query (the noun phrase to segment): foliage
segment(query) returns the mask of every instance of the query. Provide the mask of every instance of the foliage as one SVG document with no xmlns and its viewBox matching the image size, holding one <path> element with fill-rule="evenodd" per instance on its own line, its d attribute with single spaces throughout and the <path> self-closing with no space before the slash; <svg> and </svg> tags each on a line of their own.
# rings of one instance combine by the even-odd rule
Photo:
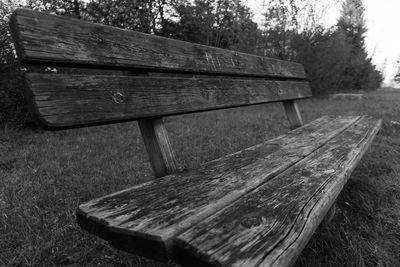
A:
<svg viewBox="0 0 400 267">
<path fill-rule="evenodd" d="M 169 20 L 176 16 L 173 11 L 174 6 L 177 5 L 177 0 L 144 0 L 140 1 L 122 0 L 94 0 L 89 3 L 86 9 L 88 19 L 94 22 L 137 31 L 162 35 L 162 32 Z"/>
<path fill-rule="evenodd" d="M 254 52 L 257 44 L 257 36 L 258 32 L 257 25 L 252 19 L 250 10 L 239 1 L 213 0 L 204 1 L 196 0 L 192 3 L 188 1 L 180 3 L 176 8 L 176 13 L 180 19 L 179 21 L 170 23 L 170 27 L 165 29 L 164 35 L 174 38 L 197 43 L 224 48 L 245 52 Z"/>
<path fill-rule="evenodd" d="M 367 30 L 365 26 L 364 11 L 362 0 L 346 0 L 343 4 L 341 16 L 337 24 L 338 30 L 345 34 L 347 41 L 351 46 L 351 51 L 348 57 L 343 79 L 341 83 L 341 88 L 350 88 L 353 90 L 373 90 L 377 88 L 383 80 L 381 74 L 376 71 L 376 67 L 372 64 L 371 60 L 368 56 L 365 46 L 365 34 Z"/>
<path fill-rule="evenodd" d="M 314 95 L 328 94 L 339 91 L 341 89 L 340 84 L 343 78 L 343 70 L 346 68 L 347 60 L 350 54 L 351 46 L 346 42 L 346 38 L 342 32 L 338 32 L 333 30 L 329 31 L 325 31 L 322 29 L 317 29 L 314 33 L 304 32 L 293 36 L 291 40 L 296 55 L 295 60 L 303 64 L 309 78 L 312 91 Z"/>
<path fill-rule="evenodd" d="M 327 30 L 320 25 L 318 20 L 321 16 L 317 14 L 316 3 L 291 0 L 270 0 L 268 9 L 265 14 L 264 47 L 263 55 L 296 61 L 303 64 L 315 95 L 326 94 L 342 90 L 349 91 L 374 90 L 378 88 L 383 79 L 382 75 L 372 63 L 365 49 L 365 36 L 366 31 L 364 19 L 364 8 L 361 0 L 347 0 L 343 3 L 341 16 L 336 26 Z M 300 12 L 306 10 L 306 14 Z"/>
<path fill-rule="evenodd" d="M 394 80 L 399 83 L 400 81 L 400 71 L 398 71 L 398 72 L 395 76 Z"/>
<path fill-rule="evenodd" d="M 19 1 L 6 0 L 0 3 L 0 45 L 2 48 L 0 52 L 0 111 L 1 109 L 0 118 L 0 123 L 9 122 L 18 124 L 22 124 L 26 122 L 28 117 L 27 107 L 26 106 L 23 93 L 23 79 L 22 72 L 16 59 L 14 46 L 12 42 L 8 24 L 12 10 L 21 5 Z"/>
<path fill-rule="evenodd" d="M 34 10 L 51 13 L 51 14 L 66 15 L 77 18 L 81 18 L 82 13 L 82 9 L 84 9 L 85 5 L 85 1 L 81 0 L 27 0 L 27 7 L 28 7 Z"/>
<path fill-rule="evenodd" d="M 296 35 L 299 24 L 298 17 L 298 13 L 299 9 L 294 0 L 269 0 L 268 7 L 265 13 L 265 29 L 263 33 L 265 47 L 263 54 L 282 59 L 289 59 L 293 57 L 294 50 L 292 48 L 291 37 Z"/>
</svg>

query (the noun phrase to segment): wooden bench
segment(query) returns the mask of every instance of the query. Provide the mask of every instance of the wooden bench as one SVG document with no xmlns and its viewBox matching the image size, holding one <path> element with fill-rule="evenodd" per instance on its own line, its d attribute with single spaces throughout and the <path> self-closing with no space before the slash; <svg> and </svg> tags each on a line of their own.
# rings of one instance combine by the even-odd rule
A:
<svg viewBox="0 0 400 267">
<path fill-rule="evenodd" d="M 39 125 L 46 129 L 55 130 L 137 120 L 155 176 L 160 178 L 81 204 L 77 211 L 77 221 L 81 227 L 106 240 L 115 248 L 162 261 L 170 259 L 187 266 L 217 266 L 224 265 L 247 266 L 286 266 L 293 263 L 332 206 L 351 173 L 379 130 L 381 121 L 367 116 L 325 116 L 303 126 L 295 100 L 311 97 L 311 93 L 303 68 L 300 64 L 194 44 L 22 9 L 14 11 L 11 21 L 12 34 L 19 59 L 24 65 L 39 65 L 63 68 L 65 73 L 26 73 L 26 94 L 31 110 Z M 181 171 L 172 149 L 162 117 L 172 115 L 266 103 L 282 101 L 292 131 L 286 134 L 260 144 L 206 163 L 196 170 Z M 88 68 L 104 74 L 89 73 Z"/>
</svg>

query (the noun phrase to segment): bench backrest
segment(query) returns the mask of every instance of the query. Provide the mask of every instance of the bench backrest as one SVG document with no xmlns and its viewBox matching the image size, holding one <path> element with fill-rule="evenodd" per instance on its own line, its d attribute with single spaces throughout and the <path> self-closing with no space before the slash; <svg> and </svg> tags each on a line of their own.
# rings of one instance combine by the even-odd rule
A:
<svg viewBox="0 0 400 267">
<path fill-rule="evenodd" d="M 10 25 L 18 57 L 22 64 L 72 68 L 77 73 L 82 69 L 82 74 L 26 73 L 26 96 L 35 119 L 43 128 L 56 130 L 134 120 L 138 120 L 146 144 L 146 138 L 152 141 L 146 145 L 147 150 L 162 150 L 154 153 L 173 154 L 171 149 L 161 118 L 163 116 L 280 101 L 283 101 L 290 123 L 293 128 L 302 124 L 297 108 L 293 100 L 310 97 L 311 92 L 301 64 L 242 53 L 115 28 L 60 16 L 47 14 L 25 9 L 17 9 L 12 16 Z M 86 69 L 107 71 L 106 74 L 89 74 Z M 161 161 L 165 161 L 167 155 L 160 155 Z M 160 139 L 165 139 L 165 144 L 160 144 Z"/>
</svg>

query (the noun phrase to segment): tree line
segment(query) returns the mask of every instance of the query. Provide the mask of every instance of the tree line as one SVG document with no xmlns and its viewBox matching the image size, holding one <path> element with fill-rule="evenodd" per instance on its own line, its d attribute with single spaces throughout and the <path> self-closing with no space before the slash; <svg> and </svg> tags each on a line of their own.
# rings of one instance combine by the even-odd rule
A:
<svg viewBox="0 0 400 267">
<path fill-rule="evenodd" d="M 24 7 L 46 12 L 142 32 L 212 46 L 286 60 L 296 61 L 304 65 L 314 95 L 323 95 L 341 91 L 365 91 L 377 89 L 382 81 L 382 74 L 371 61 L 365 47 L 365 31 L 364 8 L 362 0 L 343 0 L 341 14 L 336 24 L 329 28 L 324 27 L 322 21 L 324 14 L 318 0 L 264 0 L 263 23 L 255 23 L 251 10 L 240 0 L 93 0 L 89 1 L 75 0 L 27 0 Z M 4 0 L 0 4 L 0 43 L 2 47 L 0 54 L 0 105 L 1 112 L 0 122 L 11 121 L 26 121 L 27 114 L 22 92 L 22 80 L 21 75 L 24 70 L 20 68 L 15 58 L 15 54 L 8 27 L 9 16 L 15 8 L 22 5 L 21 0 Z"/>
</svg>

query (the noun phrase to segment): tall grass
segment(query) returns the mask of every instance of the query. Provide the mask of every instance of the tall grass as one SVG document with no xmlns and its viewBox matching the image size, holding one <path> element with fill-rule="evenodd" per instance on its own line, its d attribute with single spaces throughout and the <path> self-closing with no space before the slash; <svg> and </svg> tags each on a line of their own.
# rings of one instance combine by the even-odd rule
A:
<svg viewBox="0 0 400 267">
<path fill-rule="evenodd" d="M 140 183 L 153 178 L 136 122 L 115 125 L 56 132 L 47 132 L 10 129 L 4 126 L 0 132 L 0 265 L 11 266 L 47 266 L 60 265 L 83 266 L 166 266 L 159 263 L 112 249 L 104 242 L 80 229 L 75 222 L 75 210 L 79 203 Z M 327 114 L 369 114 L 385 118 L 383 128 L 369 151 L 362 160 L 338 199 L 337 214 L 328 226 L 319 228 L 297 261 L 297 266 L 400 266 L 400 127 L 391 121 L 400 121 L 400 93 L 388 90 L 369 94 L 366 99 L 357 101 L 320 99 L 309 100 L 299 103 L 305 122 Z M 258 143 L 288 131 L 288 126 L 280 103 L 173 117 L 165 119 L 173 145 L 184 168 L 195 168 L 205 162 Z"/>
</svg>

